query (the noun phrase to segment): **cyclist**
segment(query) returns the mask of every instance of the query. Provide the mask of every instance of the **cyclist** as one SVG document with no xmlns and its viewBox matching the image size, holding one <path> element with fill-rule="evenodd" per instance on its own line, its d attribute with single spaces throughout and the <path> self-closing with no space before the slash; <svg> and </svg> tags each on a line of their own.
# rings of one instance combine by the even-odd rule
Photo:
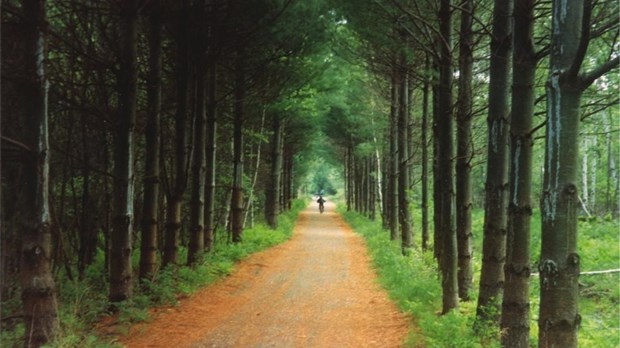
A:
<svg viewBox="0 0 620 348">
<path fill-rule="evenodd" d="M 324 204 L 326 201 L 322 198 L 324 197 L 320 196 L 319 197 L 317 201 L 318 204 L 319 202 L 319 209 L 320 213 L 323 213 L 324 209 Z"/>
</svg>

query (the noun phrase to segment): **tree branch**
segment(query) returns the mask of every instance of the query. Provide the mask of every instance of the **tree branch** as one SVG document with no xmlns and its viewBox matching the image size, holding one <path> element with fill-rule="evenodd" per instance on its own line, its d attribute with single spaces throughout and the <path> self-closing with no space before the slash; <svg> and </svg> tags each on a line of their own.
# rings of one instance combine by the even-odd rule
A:
<svg viewBox="0 0 620 348">
<path fill-rule="evenodd" d="M 592 5 L 591 0 L 584 0 L 583 9 L 583 14 L 581 26 L 581 35 L 579 44 L 572 63 L 569 69 L 566 73 L 566 77 L 571 80 L 577 77 L 579 73 L 581 67 L 586 54 L 590 39 L 590 25 L 592 13 Z"/>
<path fill-rule="evenodd" d="M 580 81 L 580 85 L 583 91 L 588 87 L 597 79 L 613 69 L 618 67 L 620 64 L 620 57 L 616 56 L 614 59 L 610 60 L 589 72 L 583 75 Z"/>
</svg>

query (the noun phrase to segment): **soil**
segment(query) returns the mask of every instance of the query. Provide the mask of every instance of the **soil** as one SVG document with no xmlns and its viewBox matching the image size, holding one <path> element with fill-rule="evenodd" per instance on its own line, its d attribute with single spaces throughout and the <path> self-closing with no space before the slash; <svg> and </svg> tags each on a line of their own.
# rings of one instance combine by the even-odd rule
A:
<svg viewBox="0 0 620 348">
<path fill-rule="evenodd" d="M 380 347 L 398 347 L 403 344 L 412 321 L 398 310 L 377 283 L 375 274 L 371 267 L 363 239 L 354 233 L 334 210 L 334 206 L 328 202 L 324 213 L 320 214 L 314 204 L 301 213 L 290 241 L 250 257 L 239 263 L 231 275 L 181 301 L 177 307 L 159 309 L 153 313 L 153 321 L 132 326 L 126 335 L 119 338 L 119 342 L 127 347 Z"/>
</svg>

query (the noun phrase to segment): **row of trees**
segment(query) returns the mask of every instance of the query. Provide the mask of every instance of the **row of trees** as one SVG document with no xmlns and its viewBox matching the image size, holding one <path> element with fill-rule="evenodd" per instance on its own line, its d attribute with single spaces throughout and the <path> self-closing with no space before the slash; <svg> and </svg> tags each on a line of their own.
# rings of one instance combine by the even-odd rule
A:
<svg viewBox="0 0 620 348">
<path fill-rule="evenodd" d="M 314 56 L 327 30 L 327 21 L 320 18 L 320 5 L 275 0 L 237 1 L 211 0 L 121 0 L 87 1 L 24 0 L 2 2 L 2 267 L 2 303 L 13 303 L 21 298 L 27 346 L 39 346 L 50 340 L 58 327 L 55 282 L 83 278 L 100 253 L 106 258 L 104 272 L 109 275 L 109 301 L 114 304 L 133 297 L 136 278 L 151 281 L 162 267 L 200 263 L 203 254 L 215 249 L 216 231 L 229 231 L 218 239 L 242 242 L 244 226 L 252 222 L 255 211 L 273 228 L 278 227 L 278 213 L 289 208 L 302 172 L 297 168 L 300 155 L 308 151 L 307 140 L 312 135 L 314 106 L 307 99 L 307 82 L 317 75 L 323 63 Z M 16 306 L 3 306 L 2 317 L 15 317 Z M 139 270 L 132 270 L 132 254 L 140 252 Z M 182 259 L 181 249 L 187 248 L 187 259 Z"/>
<path fill-rule="evenodd" d="M 444 314 L 457 307 L 460 300 L 468 302 L 473 284 L 471 211 L 476 202 L 483 202 L 485 211 L 481 268 L 477 307 L 477 323 L 496 323 L 504 347 L 528 347 L 529 335 L 529 279 L 532 272 L 529 230 L 533 195 L 540 197 L 542 221 L 542 250 L 538 266 L 541 282 L 539 341 L 541 347 L 577 347 L 579 257 L 577 253 L 577 215 L 618 215 L 618 177 L 615 170 L 619 146 L 608 116 L 618 111 L 609 107 L 617 104 L 618 81 L 605 75 L 618 67 L 618 4 L 607 1 L 553 1 L 550 7 L 539 1 L 440 1 L 436 2 L 382 1 L 362 3 L 346 0 L 337 7 L 344 19 L 341 54 L 358 60 L 367 73 L 366 88 L 378 91 L 365 102 L 374 118 L 390 110 L 381 136 L 385 141 L 376 142 L 377 130 L 358 127 L 362 120 L 355 120 L 357 110 L 332 109 L 332 116 L 350 125 L 334 136 L 344 150 L 348 208 L 370 213 L 374 209 L 354 202 L 372 199 L 375 191 L 382 190 L 382 217 L 392 239 L 402 238 L 403 254 L 412 246 L 412 197 L 421 199 L 421 248 L 428 248 L 428 206 L 433 204 L 434 230 L 433 246 L 441 274 Z M 580 140 L 592 145 L 591 137 L 602 138 L 596 158 L 605 170 L 604 206 L 591 207 L 590 188 L 599 168 L 592 168 L 591 150 L 579 155 Z M 483 195 L 472 180 L 473 170 L 486 176 Z M 432 200 L 429 194 L 428 147 L 432 148 Z M 383 184 L 367 190 L 366 178 L 384 178 Z M 544 149 L 535 145 L 544 127 Z M 432 147 L 427 127 L 432 117 Z M 532 171 L 541 167 L 542 183 Z M 479 119 L 486 113 L 486 128 Z"/>
</svg>

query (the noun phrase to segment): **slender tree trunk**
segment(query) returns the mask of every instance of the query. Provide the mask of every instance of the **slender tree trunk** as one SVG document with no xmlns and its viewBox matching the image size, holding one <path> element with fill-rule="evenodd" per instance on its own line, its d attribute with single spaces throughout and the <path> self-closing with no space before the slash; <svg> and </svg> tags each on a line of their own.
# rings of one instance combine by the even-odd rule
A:
<svg viewBox="0 0 620 348">
<path fill-rule="evenodd" d="M 282 156 L 282 124 L 280 115 L 274 115 L 272 124 L 273 128 L 273 135 L 271 145 L 272 145 L 270 182 L 267 188 L 266 197 L 266 204 L 265 208 L 266 216 L 266 220 L 268 224 L 272 229 L 276 229 L 278 226 L 278 215 L 279 211 L 278 198 L 280 195 L 282 164 L 283 159 Z"/>
<path fill-rule="evenodd" d="M 441 110 L 439 104 L 439 96 L 440 92 L 439 85 L 439 79 L 433 81 L 432 89 L 433 119 L 432 125 L 433 141 L 432 172 L 433 170 L 433 221 L 434 225 L 433 240 L 433 253 L 440 269 L 443 267 L 442 262 L 442 254 L 443 250 L 442 233 L 440 228 L 442 215 L 440 201 L 440 190 L 441 184 L 439 180 L 441 178 L 439 166 L 439 160 L 438 156 L 439 152 L 439 138 L 437 137 L 439 133 L 439 123 L 435 122 L 441 118 Z M 439 74 L 439 67 L 437 62 L 434 70 Z"/>
<path fill-rule="evenodd" d="M 592 159 L 591 168 L 593 169 L 590 178 L 591 182 L 590 183 L 591 191 L 590 195 L 591 199 L 589 202 L 590 204 L 589 209 L 592 214 L 597 214 L 597 194 L 596 190 L 597 186 L 597 170 L 599 165 L 598 161 L 600 156 L 599 157 L 599 152 L 595 150 Z M 594 136 L 592 139 L 592 146 L 594 149 L 598 149 L 598 136 Z M 598 124 L 593 125 L 595 129 L 595 133 L 598 133 L 599 129 Z"/>
<path fill-rule="evenodd" d="M 398 82 L 399 80 L 398 67 L 394 66 L 392 74 L 391 91 L 390 129 L 390 159 L 389 210 L 390 239 L 395 241 L 398 237 L 398 216 L 399 206 L 398 193 L 399 191 L 398 182 L 399 156 L 398 151 L 398 116 L 400 95 Z"/>
<path fill-rule="evenodd" d="M 244 156 L 243 136 L 242 131 L 244 118 L 245 80 L 244 69 L 245 59 L 243 51 L 237 52 L 235 87 L 234 114 L 233 149 L 233 180 L 231 206 L 232 212 L 232 240 L 235 244 L 241 242 L 243 230 L 243 166 Z"/>
<path fill-rule="evenodd" d="M 259 172 L 261 160 L 261 150 L 262 146 L 264 130 L 265 116 L 266 111 L 267 110 L 263 109 L 259 134 L 259 138 L 257 146 L 256 155 L 256 161 L 254 173 L 252 176 L 252 180 L 247 199 L 244 208 L 245 211 L 243 221 L 243 226 L 247 225 L 246 224 L 249 213 L 253 210 L 252 203 L 253 205 L 254 194 Z"/>
<path fill-rule="evenodd" d="M 155 273 L 157 265 L 158 235 L 160 167 L 159 158 L 160 134 L 161 84 L 162 56 L 161 44 L 162 36 L 161 0 L 156 0 L 152 5 L 152 9 L 149 14 L 148 25 L 149 67 L 147 86 L 147 122 L 145 132 L 145 163 L 144 186 L 144 198 L 142 218 L 142 231 L 140 261 L 140 279 L 151 279 Z"/>
<path fill-rule="evenodd" d="M 383 200 L 383 204 L 381 213 L 382 217 L 382 225 L 384 230 L 389 230 L 389 218 L 390 192 L 390 172 L 389 174 L 390 161 L 389 144 L 385 150 L 385 152 L 388 155 L 383 157 L 382 161 L 383 165 L 382 170 L 382 178 L 384 178 L 384 182 L 382 186 L 383 195 L 382 193 Z M 389 135 L 385 137 L 389 140 Z"/>
<path fill-rule="evenodd" d="M 500 324 L 502 334 L 501 339 L 503 346 L 512 348 L 529 347 L 529 314 L 530 310 L 529 299 L 529 279 L 531 271 L 530 260 L 530 223 L 532 212 L 531 198 L 532 158 L 533 139 L 531 135 L 534 106 L 534 93 L 536 66 L 537 60 L 533 44 L 534 12 L 535 0 L 522 0 L 515 3 L 514 11 L 515 29 L 514 34 L 513 79 L 511 118 L 511 141 L 509 201 L 506 250 L 505 285 Z"/>
<path fill-rule="evenodd" d="M 400 82 L 400 103 L 398 118 L 398 136 L 399 170 L 398 193 L 399 200 L 398 204 L 399 208 L 399 217 L 401 236 L 401 247 L 403 255 L 408 255 L 412 246 L 412 223 L 411 214 L 409 210 L 409 173 L 409 141 L 408 137 L 409 113 L 409 79 L 404 55 L 401 60 L 401 69 L 403 69 Z"/>
<path fill-rule="evenodd" d="M 198 73 L 196 77 L 196 111 L 194 127 L 194 139 L 192 166 L 192 185 L 190 207 L 190 237 L 188 247 L 188 258 L 187 262 L 190 266 L 198 261 L 198 257 L 204 252 L 204 204 L 206 167 L 205 160 L 206 117 L 206 87 L 205 74 L 203 68 L 198 68 Z"/>
<path fill-rule="evenodd" d="M 134 176 L 133 167 L 133 137 L 136 108 L 137 74 L 137 32 L 138 8 L 136 0 L 123 2 L 121 10 L 120 31 L 120 44 L 121 50 L 119 80 L 118 78 L 119 103 L 114 158 L 114 204 L 113 229 L 110 240 L 111 250 L 111 256 L 109 300 L 113 302 L 119 302 L 127 299 L 132 296 L 132 268 L 131 259 L 132 249 L 133 183 Z"/>
<path fill-rule="evenodd" d="M 291 204 L 293 193 L 293 183 L 292 181 L 293 177 L 292 172 L 293 174 L 293 154 L 288 150 L 285 156 L 284 179 L 283 209 L 284 210 L 291 210 Z"/>
<path fill-rule="evenodd" d="M 84 114 L 81 121 L 83 161 L 82 175 L 83 181 L 81 206 L 82 208 L 81 215 L 80 242 L 78 264 L 78 275 L 79 279 L 83 279 L 86 267 L 92 263 L 96 254 L 97 242 L 97 230 L 94 225 L 93 214 L 96 210 L 91 196 L 91 165 L 90 154 L 88 150 L 89 146 L 88 132 Z"/>
<path fill-rule="evenodd" d="M 354 210 L 356 209 L 355 204 L 355 186 L 354 184 L 356 172 L 354 166 L 354 158 L 353 149 L 352 145 L 348 145 L 347 148 L 346 166 L 348 167 L 347 186 L 348 187 L 347 200 L 348 211 Z"/>
<path fill-rule="evenodd" d="M 375 222 L 376 216 L 377 203 L 379 203 L 379 207 L 381 207 L 381 192 L 380 194 L 381 184 L 379 183 L 381 176 L 379 162 L 378 158 L 374 159 L 369 156 L 368 161 L 370 178 L 369 185 L 369 190 L 370 194 L 369 198 L 370 212 L 370 219 Z"/>
<path fill-rule="evenodd" d="M 471 213 L 472 205 L 471 180 L 472 138 L 471 134 L 472 112 L 472 93 L 473 43 L 472 23 L 473 15 L 473 0 L 463 0 L 460 5 L 461 11 L 460 45 L 459 56 L 459 89 L 457 119 L 457 149 L 456 172 L 456 224 L 458 247 L 458 274 L 459 296 L 461 300 L 466 301 L 470 299 L 469 294 L 473 286 L 472 253 L 472 240 Z"/>
<path fill-rule="evenodd" d="M 588 182 L 589 184 L 589 176 L 588 171 L 589 161 L 588 150 L 590 146 L 589 137 L 584 135 L 583 140 L 582 147 L 584 150 L 582 156 L 581 174 L 582 192 L 582 205 L 585 212 L 589 215 L 588 208 L 590 204 Z"/>
<path fill-rule="evenodd" d="M 482 266 L 477 311 L 477 318 L 483 321 L 490 320 L 498 322 L 504 278 L 504 271 L 507 215 L 509 111 L 510 69 L 510 63 L 512 48 L 512 27 L 511 23 L 512 9 L 512 0 L 495 0 L 493 15 L 493 31 L 491 39 L 491 53 L 490 70 L 488 124 L 488 151 L 486 188 Z"/>
<path fill-rule="evenodd" d="M 428 136 L 427 138 L 428 124 L 429 88 L 430 82 L 428 77 L 425 77 L 423 85 L 423 103 L 421 131 L 422 156 L 421 171 L 421 199 L 422 229 L 421 233 L 422 237 L 422 249 L 427 250 L 428 246 L 429 234 L 428 211 Z M 427 56 L 425 65 L 428 71 L 430 70 L 429 61 Z"/>
<path fill-rule="evenodd" d="M 373 126 L 373 138 L 375 161 L 373 165 L 375 175 L 373 179 L 374 184 L 373 191 L 373 195 L 371 203 L 373 208 L 372 209 L 372 219 L 374 220 L 376 216 L 376 207 L 377 202 L 381 210 L 383 210 L 384 203 L 383 192 L 383 187 L 384 185 L 382 181 L 383 175 L 381 164 L 381 156 L 375 131 L 375 126 L 374 117 L 370 119 Z"/>
<path fill-rule="evenodd" d="M 216 73 L 215 62 L 211 61 L 208 71 L 207 84 L 207 120 L 206 149 L 206 166 L 205 193 L 204 242 L 205 251 L 209 251 L 213 250 L 215 222 L 215 185 L 217 138 L 216 92 Z"/>
<path fill-rule="evenodd" d="M 442 313 L 446 313 L 458 306 L 457 257 L 457 247 L 456 243 L 454 193 L 453 145 L 452 134 L 453 130 L 452 99 L 452 4 L 452 0 L 442 0 L 439 11 L 440 31 L 442 37 L 440 49 L 440 66 L 438 105 L 441 110 L 435 115 L 439 118 L 435 120 L 435 136 L 437 143 L 436 148 L 437 170 L 434 174 L 437 178 L 435 183 L 439 185 L 434 188 L 438 193 L 438 204 L 440 208 L 439 224 L 435 228 L 435 233 L 441 233 L 442 250 L 440 260 L 442 276 Z"/>
<path fill-rule="evenodd" d="M 354 186 L 355 188 L 354 193 L 355 191 L 355 201 L 356 211 L 360 213 L 364 214 L 363 207 L 362 202 L 363 204 L 363 174 L 364 176 L 363 162 L 358 156 L 354 156 L 354 168 L 355 168 L 354 172 L 356 173 L 355 178 Z"/>
<path fill-rule="evenodd" d="M 611 112 L 608 111 L 604 120 L 604 127 L 606 135 L 607 161 L 606 195 L 605 193 L 606 201 L 605 206 L 606 212 L 611 214 L 613 216 L 618 216 L 618 188 L 619 178 L 616 161 L 617 155 L 614 153 L 612 144 L 612 136 L 611 134 L 613 121 L 612 119 Z"/>
<path fill-rule="evenodd" d="M 50 158 L 48 138 L 48 84 L 45 73 L 46 51 L 46 36 L 45 29 L 47 25 L 45 0 L 24 0 L 22 4 L 24 19 L 25 76 L 24 85 L 26 94 L 24 143 L 30 149 L 22 159 L 23 171 L 20 177 L 23 189 L 17 200 L 21 217 L 19 228 L 22 238 L 20 271 L 21 297 L 23 308 L 25 347 L 39 347 L 52 340 L 58 328 L 57 309 L 54 280 L 50 268 L 51 244 L 51 226 L 49 204 L 49 168 Z"/>
<path fill-rule="evenodd" d="M 344 160 L 343 164 L 344 170 L 344 184 L 345 196 L 347 211 L 351 211 L 350 192 L 349 181 L 349 177 L 351 174 L 351 170 L 349 167 L 349 147 L 347 146 L 344 150 Z"/>
<path fill-rule="evenodd" d="M 190 76 L 189 57 L 189 0 L 183 0 L 178 18 L 177 53 L 176 81 L 177 85 L 177 100 L 175 120 L 175 139 L 174 174 L 173 186 L 167 194 L 166 229 L 165 243 L 162 261 L 164 267 L 178 262 L 178 252 L 181 227 L 181 213 L 184 193 L 187 182 L 187 169 L 186 150 L 187 142 L 186 135 L 188 107 L 189 81 Z"/>
</svg>

